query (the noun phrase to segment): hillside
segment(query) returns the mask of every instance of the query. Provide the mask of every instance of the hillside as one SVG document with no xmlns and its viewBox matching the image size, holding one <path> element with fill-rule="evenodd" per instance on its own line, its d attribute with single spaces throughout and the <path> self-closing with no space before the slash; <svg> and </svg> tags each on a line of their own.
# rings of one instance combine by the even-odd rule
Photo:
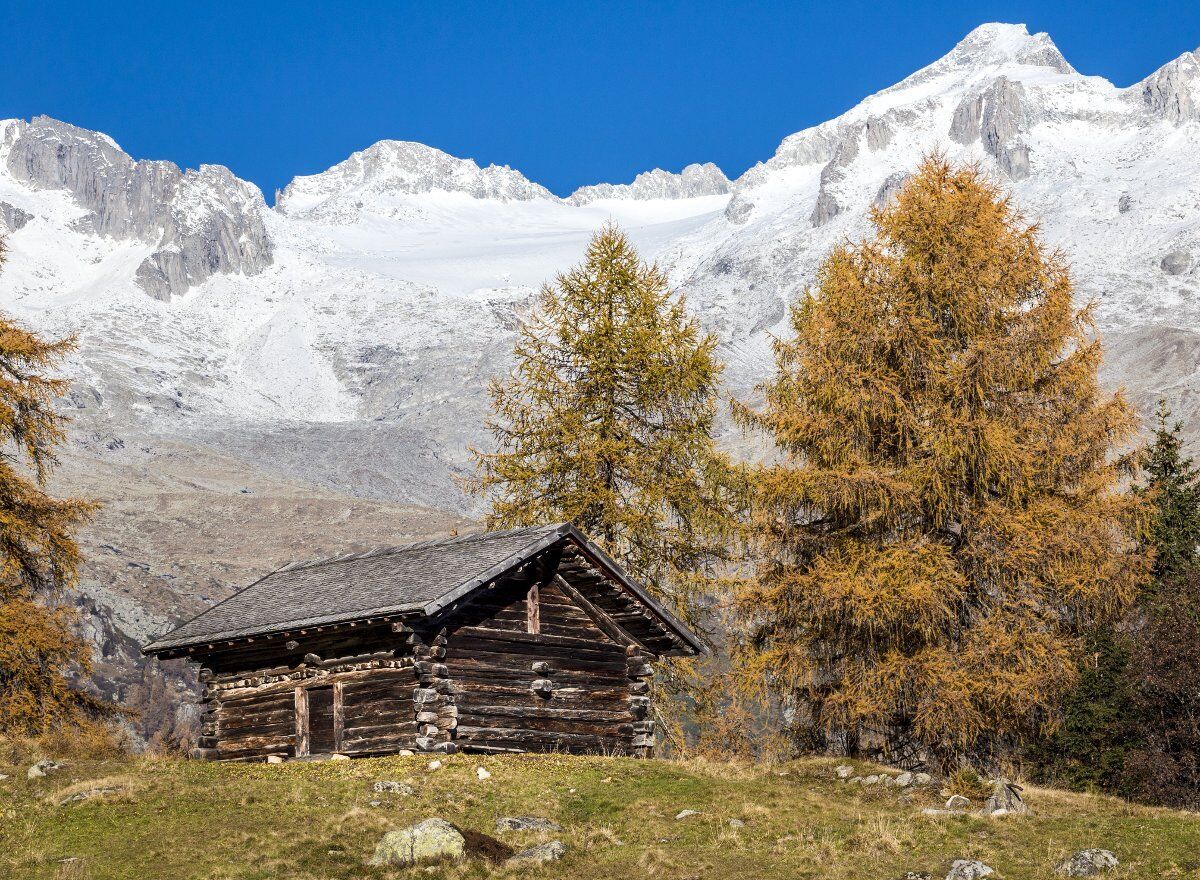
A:
<svg viewBox="0 0 1200 880">
<path fill-rule="evenodd" d="M 995 869 L 997 880 L 1051 879 L 1054 864 L 1081 849 L 1102 847 L 1116 854 L 1122 867 L 1103 876 L 1118 878 L 1200 877 L 1200 816 L 1037 788 L 1025 791 L 1033 814 L 986 819 L 970 815 L 928 816 L 922 810 L 944 802 L 935 786 L 909 790 L 837 782 L 833 761 L 812 759 L 773 767 L 549 756 L 491 757 L 451 756 L 438 771 L 427 770 L 428 756 L 278 765 L 124 760 L 74 762 L 42 779 L 26 780 L 24 762 L 7 749 L 0 759 L 0 806 L 0 875 L 17 880 L 210 880 L 526 876 L 589 878 L 757 878 L 761 880 L 890 880 L 912 870 L 943 879 L 955 859 L 979 859 Z M 562 860 L 537 868 L 506 867 L 475 857 L 465 865 L 410 869 L 368 867 L 367 862 L 383 833 L 437 815 L 465 831 L 483 832 L 516 849 L 557 838 L 569 848 Z M 528 815 L 560 823 L 561 831 L 496 831 L 497 817 Z M 412 786 L 413 794 L 374 793 L 374 782 L 388 779 Z M 63 802 L 100 788 L 108 792 Z M 477 778 L 479 766 L 492 776 Z"/>
</svg>

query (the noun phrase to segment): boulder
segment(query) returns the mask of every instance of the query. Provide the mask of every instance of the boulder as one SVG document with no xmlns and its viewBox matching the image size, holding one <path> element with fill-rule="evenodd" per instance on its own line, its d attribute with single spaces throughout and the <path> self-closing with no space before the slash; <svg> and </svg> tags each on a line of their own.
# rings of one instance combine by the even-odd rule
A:
<svg viewBox="0 0 1200 880">
<path fill-rule="evenodd" d="M 32 779 L 44 777 L 50 773 L 63 768 L 65 764 L 52 760 L 44 759 L 30 766 L 27 770 L 27 778 Z"/>
<path fill-rule="evenodd" d="M 994 780 L 992 793 L 987 799 L 982 810 L 983 814 L 989 816 L 1000 816 L 1012 813 L 1019 814 L 1029 813 L 1029 809 L 1020 795 L 1021 787 L 1003 779 Z"/>
<path fill-rule="evenodd" d="M 1189 252 L 1182 250 L 1175 250 L 1165 255 L 1160 262 L 1160 268 L 1166 273 L 1173 276 L 1185 274 L 1192 268 L 1193 262 L 1193 258 Z"/>
<path fill-rule="evenodd" d="M 894 784 L 898 787 L 907 787 L 913 784 L 914 778 L 912 773 L 908 772 L 901 772 L 894 780 Z"/>
<path fill-rule="evenodd" d="M 879 783 L 882 778 L 878 775 L 869 775 L 863 779 L 861 784 L 865 786 L 871 786 Z"/>
<path fill-rule="evenodd" d="M 500 832 L 509 831 L 561 831 L 561 825 L 547 818 L 530 816 L 520 816 L 518 817 L 502 817 L 496 820 L 496 830 Z"/>
<path fill-rule="evenodd" d="M 929 773 L 919 772 L 914 775 L 914 782 L 918 785 L 929 785 L 932 781 L 932 777 Z"/>
<path fill-rule="evenodd" d="M 1058 864 L 1054 870 L 1056 875 L 1070 877 L 1084 877 L 1097 875 L 1119 866 L 1118 860 L 1112 852 L 1104 849 L 1086 849 L 1078 852 Z"/>
<path fill-rule="evenodd" d="M 547 863 L 561 859 L 567 851 L 567 847 L 561 842 L 556 839 L 521 851 L 512 856 L 506 863 L 511 865 Z"/>
<path fill-rule="evenodd" d="M 950 871 L 946 876 L 945 880 L 978 880 L 982 878 L 993 876 L 995 872 L 992 868 L 977 860 L 956 860 L 952 865 Z"/>
<path fill-rule="evenodd" d="M 434 817 L 404 829 L 388 832 L 378 844 L 369 864 L 375 866 L 395 866 L 406 867 L 422 863 L 445 861 L 462 861 L 466 854 L 465 838 L 457 828 L 443 819 Z"/>
<path fill-rule="evenodd" d="M 401 782 L 390 780 L 381 780 L 374 783 L 372 788 L 374 792 L 381 793 L 390 793 L 408 796 L 413 795 L 414 791 L 411 786 Z"/>
<path fill-rule="evenodd" d="M 950 797 L 946 802 L 945 809 L 949 811 L 963 811 L 970 807 L 970 800 L 964 796 L 956 794 Z"/>
<path fill-rule="evenodd" d="M 838 778 L 844 780 L 849 778 L 854 775 L 854 771 L 852 767 L 845 765 L 841 765 L 835 768 L 835 773 Z"/>
</svg>

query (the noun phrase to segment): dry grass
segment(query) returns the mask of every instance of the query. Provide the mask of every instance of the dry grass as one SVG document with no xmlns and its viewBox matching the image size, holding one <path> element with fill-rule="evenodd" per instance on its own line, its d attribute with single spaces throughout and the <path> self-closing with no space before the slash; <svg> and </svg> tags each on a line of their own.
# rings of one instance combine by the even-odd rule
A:
<svg viewBox="0 0 1200 880">
<path fill-rule="evenodd" d="M 629 876 L 658 880 L 752 878 L 766 880 L 886 880 L 914 869 L 941 877 L 955 858 L 979 857 L 997 869 L 997 880 L 1052 880 L 1051 867 L 1063 856 L 1090 845 L 1112 848 L 1125 864 L 1117 878 L 1200 878 L 1200 816 L 1133 806 L 1117 800 L 1038 789 L 1026 791 L 1035 814 L 1029 818 L 927 817 L 921 809 L 942 802 L 936 790 L 910 794 L 887 788 L 864 789 L 834 780 L 835 761 L 809 760 L 767 767 L 706 761 L 669 762 L 560 756 L 452 757 L 434 773 L 421 758 L 273 765 L 208 764 L 175 760 L 69 760 L 66 768 L 42 780 L 26 780 L 23 768 L 34 752 L 0 745 L 0 816 L 0 878 L 18 880 L 434 880 L 532 876 L 584 880 Z M 365 864 L 382 833 L 436 815 L 470 832 L 494 836 L 515 849 L 558 837 L 570 848 L 564 861 L 540 868 L 509 868 L 480 859 L 414 871 L 372 868 Z M 494 833 L 500 815 L 541 815 L 560 822 L 562 833 Z M 382 778 L 407 782 L 416 790 L 412 796 L 373 793 L 372 783 Z M 94 788 L 117 788 L 117 794 L 59 806 L 63 797 Z M 474 771 L 486 766 L 493 778 L 480 782 Z M 676 821 L 682 809 L 697 809 L 700 814 Z"/>
</svg>

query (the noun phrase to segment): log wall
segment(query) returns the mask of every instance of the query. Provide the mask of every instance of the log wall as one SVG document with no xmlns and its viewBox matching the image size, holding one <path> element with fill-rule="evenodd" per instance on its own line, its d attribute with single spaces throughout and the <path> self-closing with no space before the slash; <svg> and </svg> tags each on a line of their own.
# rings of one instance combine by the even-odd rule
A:
<svg viewBox="0 0 1200 880">
<path fill-rule="evenodd" d="M 625 645 L 606 634 L 580 605 L 560 585 L 550 583 L 539 586 L 539 606 L 535 614 L 527 604 L 528 585 L 512 584 L 460 611 L 447 630 L 446 663 L 456 696 L 457 724 L 453 735 L 458 748 L 491 751 L 553 751 L 625 754 L 646 750 L 638 728 L 644 725 L 631 703 L 631 687 L 643 682 L 645 676 L 631 677 Z M 530 634 L 531 625 L 540 631 Z"/>
<path fill-rule="evenodd" d="M 336 634 L 324 633 L 274 646 L 274 653 L 254 644 L 241 651 L 228 651 L 204 657 L 202 707 L 198 757 L 257 761 L 272 755 L 294 757 L 335 751 L 352 755 L 382 754 L 416 747 L 417 727 L 412 700 L 417 677 L 406 636 L 387 625 L 357 628 Z M 309 718 L 317 728 L 309 730 Z"/>
</svg>

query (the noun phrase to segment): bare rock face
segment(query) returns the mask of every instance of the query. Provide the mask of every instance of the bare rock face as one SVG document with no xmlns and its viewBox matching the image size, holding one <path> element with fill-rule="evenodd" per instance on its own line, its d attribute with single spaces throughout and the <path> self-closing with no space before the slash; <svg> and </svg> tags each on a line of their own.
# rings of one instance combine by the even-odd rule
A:
<svg viewBox="0 0 1200 880">
<path fill-rule="evenodd" d="M 879 207 L 884 207 L 900 190 L 907 181 L 911 175 L 904 172 L 895 172 L 885 179 L 877 193 L 874 200 L 874 204 Z"/>
<path fill-rule="evenodd" d="M 33 219 L 33 215 L 6 202 L 0 201 L 0 231 L 14 232 L 24 227 Z"/>
<path fill-rule="evenodd" d="M 15 179 L 35 189 L 67 190 L 81 206 L 91 212 L 84 222 L 91 232 L 110 238 L 142 241 L 159 248 L 137 269 L 137 282 L 153 297 L 165 300 L 216 274 L 236 273 L 255 274 L 272 263 L 272 249 L 262 221 L 262 194 L 221 166 L 204 165 L 197 171 L 183 172 L 170 161 L 134 161 L 108 137 L 42 116 L 21 125 L 8 153 L 7 168 Z"/>
<path fill-rule="evenodd" d="M 742 192 L 738 192 L 731 198 L 724 211 L 724 217 L 731 223 L 737 225 L 745 224 L 754 210 L 754 202 Z"/>
<path fill-rule="evenodd" d="M 956 109 L 951 121 L 950 138 L 964 145 L 980 139 L 986 152 L 993 156 L 1002 169 L 1014 180 L 1022 180 L 1030 175 L 1029 150 L 1020 137 L 1028 122 L 1023 103 L 1025 87 L 1002 76 L 998 78 L 984 91 L 964 98 Z"/>
<path fill-rule="evenodd" d="M 847 168 L 857 156 L 859 151 L 859 139 L 864 129 L 856 126 L 844 132 L 830 160 L 822 170 L 817 201 L 810 218 L 814 227 L 822 226 L 842 211 L 842 207 L 837 201 L 830 188 L 845 178 Z"/>
<path fill-rule="evenodd" d="M 1141 83 L 1138 92 L 1141 102 L 1152 114 L 1162 117 L 1175 124 L 1200 119 L 1200 50 L 1186 53 L 1157 71 Z"/>
</svg>

